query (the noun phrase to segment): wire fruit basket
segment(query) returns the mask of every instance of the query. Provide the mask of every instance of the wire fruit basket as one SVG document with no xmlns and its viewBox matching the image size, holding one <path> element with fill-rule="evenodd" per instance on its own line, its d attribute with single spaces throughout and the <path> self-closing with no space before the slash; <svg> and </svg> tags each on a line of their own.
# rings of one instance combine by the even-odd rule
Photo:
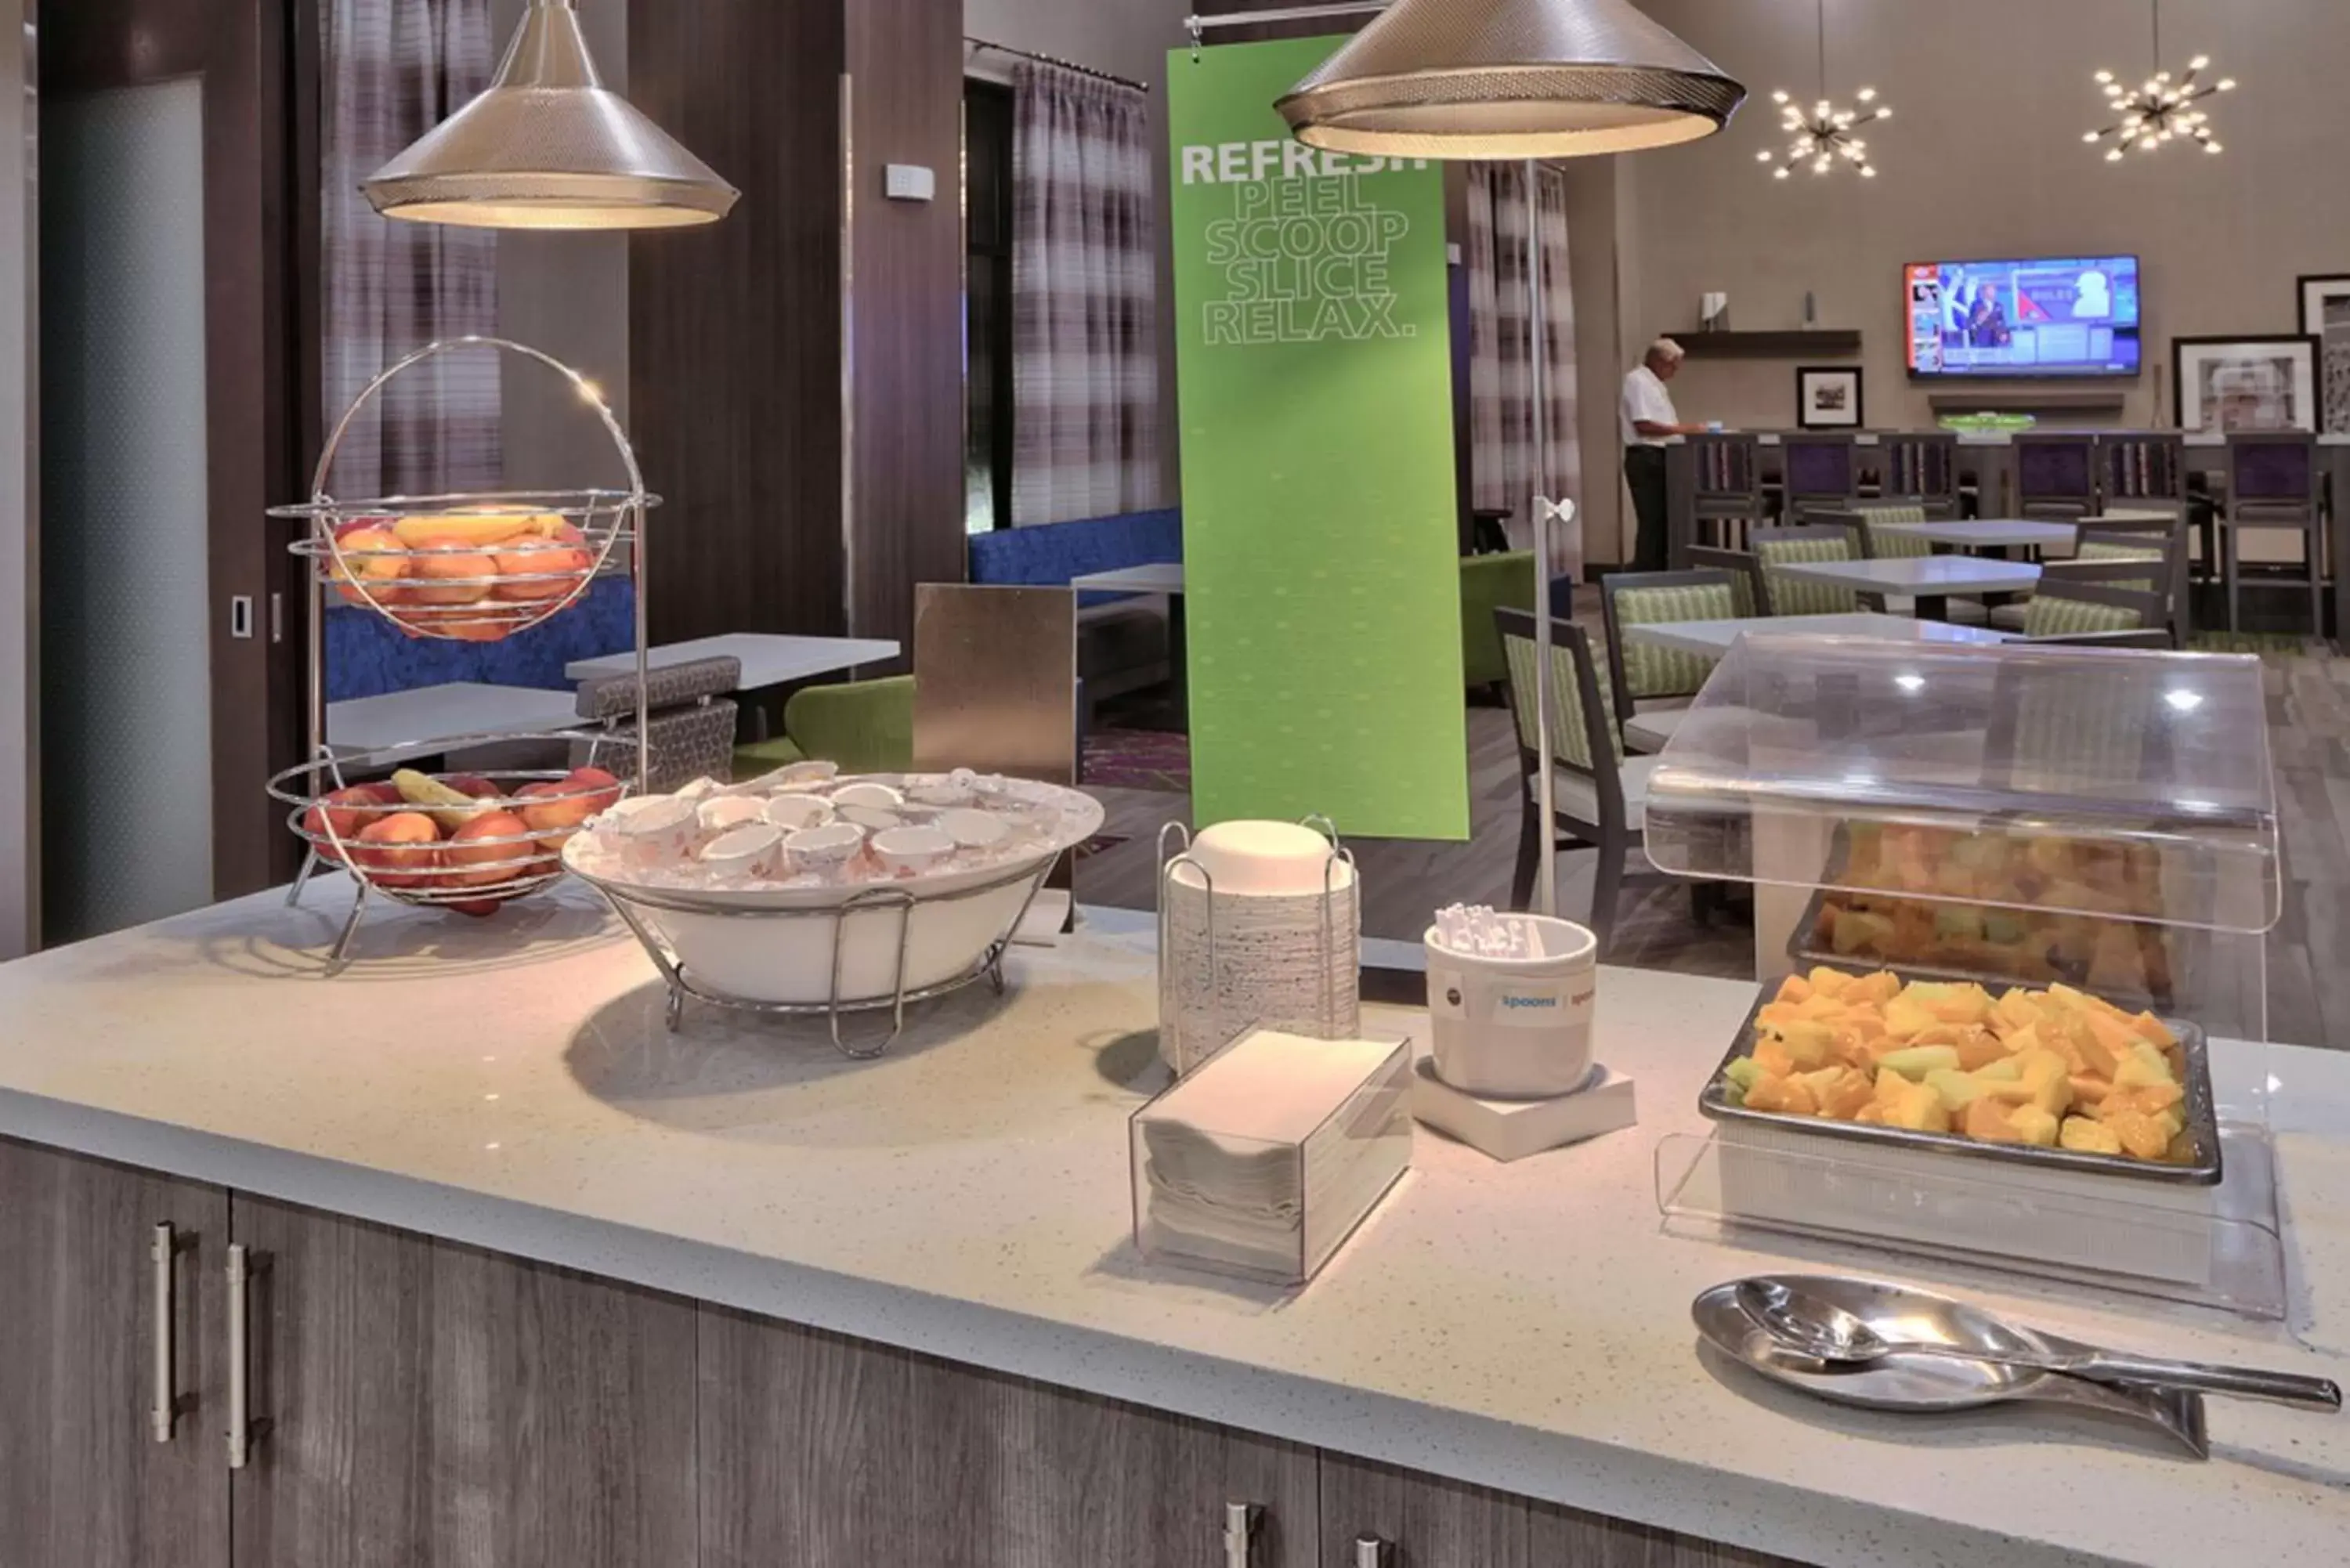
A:
<svg viewBox="0 0 2350 1568">
<path fill-rule="evenodd" d="M 543 624 L 577 604 L 605 573 L 625 569 L 634 583 L 635 736 L 650 734 L 644 521 L 660 499 L 647 491 L 630 442 L 596 385 L 577 370 L 538 349 L 499 337 L 469 337 L 432 343 L 394 362 L 360 391 L 334 427 L 320 454 L 308 503 L 270 509 L 269 515 L 307 524 L 290 550 L 308 565 L 308 761 L 272 777 L 266 787 L 307 851 L 287 901 L 296 903 L 321 866 L 343 869 L 356 887 L 351 910 L 331 951 L 329 973 L 347 964 L 370 891 L 399 903 L 487 918 L 506 903 L 546 888 L 565 876 L 561 846 L 579 825 L 630 791 L 629 784 L 594 764 L 605 747 L 630 753 L 637 794 L 649 778 L 647 751 L 608 729 L 425 738 L 395 748 L 337 749 L 328 738 L 324 626 L 328 597 L 377 614 L 409 638 L 494 643 Z M 492 491 L 338 499 L 328 488 L 335 462 L 359 416 L 401 374 L 460 351 L 512 354 L 562 376 L 599 421 L 625 470 L 627 489 Z M 588 751 L 584 769 L 500 768 L 472 774 L 436 774 L 403 765 L 462 752 L 564 742 Z M 389 771 L 389 781 L 354 783 L 351 776 Z"/>
</svg>

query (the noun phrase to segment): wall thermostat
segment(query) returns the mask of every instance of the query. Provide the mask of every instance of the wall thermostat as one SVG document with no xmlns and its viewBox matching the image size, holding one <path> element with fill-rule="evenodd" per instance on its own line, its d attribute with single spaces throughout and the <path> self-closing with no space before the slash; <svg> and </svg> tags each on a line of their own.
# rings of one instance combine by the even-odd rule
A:
<svg viewBox="0 0 2350 1568">
<path fill-rule="evenodd" d="M 889 200 L 928 202 L 936 196 L 936 178 L 933 170 L 926 166 L 890 164 L 886 167 L 885 193 Z"/>
</svg>

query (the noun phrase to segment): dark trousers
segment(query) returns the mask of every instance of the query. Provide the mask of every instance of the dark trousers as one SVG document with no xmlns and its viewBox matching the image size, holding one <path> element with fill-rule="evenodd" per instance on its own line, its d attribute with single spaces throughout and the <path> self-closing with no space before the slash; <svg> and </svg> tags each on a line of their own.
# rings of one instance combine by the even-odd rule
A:
<svg viewBox="0 0 2350 1568">
<path fill-rule="evenodd" d="M 1667 458 L 1665 448 L 1635 444 L 1625 449 L 1624 471 L 1638 521 L 1633 568 L 1638 572 L 1665 571 L 1669 564 Z"/>
</svg>

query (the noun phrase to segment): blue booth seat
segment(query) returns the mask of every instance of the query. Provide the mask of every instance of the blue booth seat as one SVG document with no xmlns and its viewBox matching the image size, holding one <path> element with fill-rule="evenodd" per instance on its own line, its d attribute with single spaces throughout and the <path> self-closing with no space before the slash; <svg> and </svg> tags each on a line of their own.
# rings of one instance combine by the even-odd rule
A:
<svg viewBox="0 0 2350 1568">
<path fill-rule="evenodd" d="M 492 644 L 433 638 L 411 639 L 369 608 L 331 603 L 326 613 L 325 661 L 328 701 L 337 701 L 453 682 L 472 682 L 568 691 L 577 684 L 565 677 L 564 669 L 571 661 L 627 651 L 634 647 L 634 584 L 625 576 L 599 577 L 579 602 L 544 624 Z"/>
<path fill-rule="evenodd" d="M 970 581 L 984 586 L 1066 586 L 1076 576 L 1135 566 L 1181 562 L 1181 510 L 1169 509 L 993 531 L 969 539 Z M 1169 678 L 1170 641 L 1167 618 L 1142 596 L 1089 590 L 1079 595 L 1077 663 L 1088 717 L 1097 702 L 1153 685 Z"/>
</svg>

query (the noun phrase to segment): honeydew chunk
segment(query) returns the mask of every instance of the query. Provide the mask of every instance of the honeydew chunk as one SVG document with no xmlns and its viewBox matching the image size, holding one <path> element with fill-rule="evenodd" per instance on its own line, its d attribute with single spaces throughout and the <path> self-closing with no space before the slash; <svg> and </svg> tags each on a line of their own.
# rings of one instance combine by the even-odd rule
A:
<svg viewBox="0 0 2350 1568">
<path fill-rule="evenodd" d="M 1985 1093 L 1985 1086 L 1969 1074 L 1947 1069 L 1937 1069 L 1925 1074 L 1924 1082 L 1939 1095 L 1947 1109 L 1955 1116 Z"/>
<path fill-rule="evenodd" d="M 1815 1070 L 1827 1064 L 1833 1053 L 1835 1033 L 1828 1024 L 1814 1020 L 1799 1020 L 1785 1025 L 1779 1031 L 1779 1039 L 1799 1071 Z"/>
<path fill-rule="evenodd" d="M 2084 1116 L 2066 1116 L 2061 1125 L 2059 1141 L 2061 1147 L 2077 1152 L 2113 1156 L 2122 1155 L 2123 1148 L 2118 1136 L 2110 1128 L 2101 1123 Z"/>
<path fill-rule="evenodd" d="M 1840 909 L 1834 914 L 1831 934 L 1831 948 L 1838 956 L 1847 956 L 1874 948 L 1882 952 L 1893 940 L 1896 930 L 1894 920 L 1874 912 Z"/>
<path fill-rule="evenodd" d="M 1912 1080 L 1921 1080 L 1936 1070 L 1958 1071 L 1960 1065 L 1959 1053 L 1955 1048 L 1944 1045 L 1908 1046 L 1878 1057 L 1879 1074 L 1893 1073 Z"/>
<path fill-rule="evenodd" d="M 2021 1082 L 2023 1070 L 2016 1058 L 2010 1056 L 1970 1070 L 1970 1076 L 1986 1085 L 1998 1082 Z"/>
<path fill-rule="evenodd" d="M 1731 1063 L 1725 1070 L 1725 1077 L 1742 1090 L 1752 1085 L 1762 1075 L 1762 1068 L 1752 1057 L 1742 1057 Z"/>
<path fill-rule="evenodd" d="M 1886 1125 L 1922 1132 L 1948 1132 L 1951 1125 L 1950 1114 L 1937 1093 L 1923 1084 L 1909 1084 L 1897 1077 L 1896 1082 L 1906 1085 L 1906 1092 L 1895 1099 L 1878 1101 L 1884 1114 Z"/>
<path fill-rule="evenodd" d="M 1943 1022 L 1922 1002 L 1905 992 L 1886 1004 L 1884 1011 L 1885 1028 L 1888 1035 L 1906 1041 L 1936 1027 Z"/>
</svg>

